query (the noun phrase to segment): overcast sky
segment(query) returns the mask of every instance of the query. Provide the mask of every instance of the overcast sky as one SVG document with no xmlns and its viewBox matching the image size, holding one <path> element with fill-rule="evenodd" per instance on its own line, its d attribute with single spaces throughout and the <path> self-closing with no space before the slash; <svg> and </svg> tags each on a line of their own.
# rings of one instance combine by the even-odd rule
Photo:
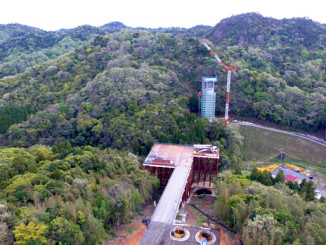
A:
<svg viewBox="0 0 326 245">
<path fill-rule="evenodd" d="M 100 26 L 113 21 L 119 21 L 130 27 L 147 27 L 151 28 L 164 27 L 184 27 L 188 28 L 198 25 L 207 25 L 214 26 L 222 19 L 238 14 L 250 12 L 258 12 L 266 17 L 273 17 L 279 19 L 297 17 L 307 17 L 315 21 L 322 23 L 326 23 L 326 0 L 229 0 L 140 0 L 31 0 L 1 0 L 0 9 L 0 24 L 18 23 L 40 28 L 46 30 L 56 30 L 64 28 L 73 28 L 81 25 L 88 24 L 94 26 Z"/>
</svg>

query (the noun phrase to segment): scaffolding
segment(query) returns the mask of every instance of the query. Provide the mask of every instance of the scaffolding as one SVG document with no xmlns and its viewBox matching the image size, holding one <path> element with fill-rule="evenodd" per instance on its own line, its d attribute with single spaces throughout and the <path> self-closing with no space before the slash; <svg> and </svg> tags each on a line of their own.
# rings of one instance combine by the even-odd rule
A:
<svg viewBox="0 0 326 245">
<path fill-rule="evenodd" d="M 208 118 L 210 122 L 215 118 L 215 110 L 216 98 L 216 94 L 214 90 L 214 85 L 216 81 L 217 83 L 217 77 L 203 77 L 202 80 L 202 88 L 201 107 L 201 116 L 205 118 Z"/>
</svg>

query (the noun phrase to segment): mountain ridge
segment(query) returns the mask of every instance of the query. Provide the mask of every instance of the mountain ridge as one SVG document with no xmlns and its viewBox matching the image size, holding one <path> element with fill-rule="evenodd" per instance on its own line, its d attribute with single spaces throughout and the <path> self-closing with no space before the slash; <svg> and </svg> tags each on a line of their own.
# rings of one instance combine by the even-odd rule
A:
<svg viewBox="0 0 326 245">
<path fill-rule="evenodd" d="M 234 45 L 240 39 L 232 37 L 244 24 L 238 19 L 252 19 L 251 23 L 261 19 L 269 24 L 269 19 L 256 14 L 246 14 L 232 17 L 222 21 L 212 29 L 206 26 L 199 26 L 193 29 L 170 29 L 166 34 L 160 29 L 155 31 L 132 29 L 116 31 L 126 27 L 121 23 L 108 24 L 112 34 L 91 26 L 84 26 L 71 30 L 63 30 L 52 38 L 61 38 L 59 44 L 36 52 L 24 53 L 0 64 L 2 68 L 13 69 L 12 62 L 17 66 L 17 61 L 32 60 L 35 56 L 35 62 L 26 63 L 19 69 L 25 71 L 17 74 L 19 70 L 8 70 L 16 76 L 7 77 L 5 69 L 1 69 L 0 88 L 0 107 L 3 111 L 8 111 L 8 106 L 14 106 L 18 112 L 27 106 L 33 105 L 29 111 L 32 117 L 24 122 L 17 118 L 1 130 L 13 142 L 21 144 L 28 138 L 33 137 L 28 142 L 43 142 L 45 138 L 51 136 L 47 142 L 51 144 L 58 139 L 63 140 L 67 131 L 62 131 L 63 135 L 58 135 L 51 127 L 58 127 L 56 118 L 62 116 L 67 127 L 71 130 L 69 138 L 79 137 L 78 120 L 84 118 L 94 122 L 91 128 L 97 125 L 101 132 L 110 128 L 111 120 L 120 117 L 112 108 L 117 108 L 122 113 L 127 113 L 129 106 L 137 107 L 141 110 L 152 104 L 177 104 L 184 111 L 197 106 L 189 107 L 190 97 L 200 89 L 201 75 L 218 75 L 221 81 L 225 81 L 226 77 L 225 71 L 198 41 L 197 36 L 207 32 L 206 39 L 226 64 L 235 63 L 239 70 L 233 75 L 231 87 L 231 107 L 232 113 L 243 116 L 252 116 L 265 120 L 313 131 L 325 128 L 326 115 L 324 107 L 326 94 L 324 60 L 325 49 L 321 49 L 326 32 L 324 27 L 318 27 L 320 38 L 315 39 L 316 45 L 306 47 L 302 46 L 291 46 L 291 36 L 275 34 L 275 40 L 282 40 L 283 44 L 268 40 L 258 43 L 249 39 L 246 45 Z M 238 20 L 236 27 L 227 33 L 226 41 L 215 45 L 214 30 L 230 20 Z M 225 82 L 220 82 L 216 88 L 217 92 L 216 114 L 224 113 L 225 89 Z M 37 126 L 36 121 L 45 125 L 48 119 L 54 117 L 48 129 Z M 105 144 L 112 144 L 112 136 L 108 137 Z M 282 25 L 282 21 L 272 20 Z M 301 36 L 307 34 L 303 29 Z M 75 144 L 81 144 L 80 138 Z M 286 29 L 287 25 L 278 29 Z M 157 140 L 156 135 L 151 141 Z M 37 58 L 46 56 L 43 60 Z"/>
</svg>

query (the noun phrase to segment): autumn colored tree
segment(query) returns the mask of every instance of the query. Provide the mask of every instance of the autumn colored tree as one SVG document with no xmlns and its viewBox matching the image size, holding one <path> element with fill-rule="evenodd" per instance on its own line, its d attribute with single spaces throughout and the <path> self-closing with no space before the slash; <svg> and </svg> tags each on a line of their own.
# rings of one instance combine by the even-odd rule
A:
<svg viewBox="0 0 326 245">
<path fill-rule="evenodd" d="M 13 232 L 15 236 L 16 240 L 16 244 L 20 244 L 24 245 L 29 243 L 38 244 L 44 244 L 46 243 L 46 239 L 43 235 L 47 226 L 43 225 L 37 225 L 33 222 L 29 222 L 27 226 L 23 223 L 22 223 L 18 226 L 16 226 L 14 231 Z"/>
</svg>

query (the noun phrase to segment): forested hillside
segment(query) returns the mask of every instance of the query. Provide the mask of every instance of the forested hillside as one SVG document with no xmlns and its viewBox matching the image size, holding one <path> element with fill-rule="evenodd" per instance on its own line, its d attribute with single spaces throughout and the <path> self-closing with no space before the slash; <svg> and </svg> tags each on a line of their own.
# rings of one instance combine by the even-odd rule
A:
<svg viewBox="0 0 326 245">
<path fill-rule="evenodd" d="M 218 178 L 217 185 L 218 194 L 215 203 L 215 212 L 216 218 L 224 222 L 241 234 L 244 244 L 303 244 L 308 245 L 312 244 L 321 245 L 326 243 L 326 221 L 325 199 L 323 198 L 322 202 L 312 201 L 315 195 L 313 182 L 304 180 L 299 186 L 296 181 L 294 185 L 291 181 L 284 183 L 284 176 L 281 170 L 274 180 L 268 170 L 261 174 L 255 167 L 250 176 L 240 170 L 234 172 L 226 171 L 220 174 Z"/>
<path fill-rule="evenodd" d="M 309 131 L 314 131 L 325 127 L 326 117 L 326 108 L 325 104 L 326 88 L 325 60 L 326 54 L 326 26 L 307 19 L 290 19 L 278 20 L 264 17 L 257 14 L 245 14 L 226 19 L 221 21 L 208 36 L 217 46 L 222 47 L 221 51 L 234 59 L 238 68 L 238 77 L 232 87 L 232 113 L 245 116 L 252 116 L 282 124 L 294 126 Z"/>
<path fill-rule="evenodd" d="M 175 27 L 154 29 L 128 27 L 116 21 L 100 27 L 82 26 L 74 29 L 49 32 L 18 24 L 0 25 L 0 142 L 4 148 L 0 150 L 0 240 L 9 244 L 15 239 L 25 245 L 29 232 L 36 235 L 28 242 L 35 244 L 54 243 L 97 244 L 107 237 L 111 227 L 128 221 L 147 202 L 151 200 L 153 191 L 158 187 L 157 179 L 151 177 L 139 168 L 138 156 L 146 156 L 154 142 L 176 143 L 180 144 L 211 143 L 220 147 L 221 167 L 233 166 L 242 160 L 241 146 L 243 138 L 236 125 L 232 124 L 225 128 L 222 122 L 209 123 L 207 119 L 197 117 L 198 103 L 197 91 L 201 89 L 201 76 L 218 76 L 216 113 L 221 116 L 224 112 L 226 72 L 197 39 L 202 36 L 227 65 L 235 64 L 239 70 L 232 74 L 230 114 L 253 117 L 299 128 L 308 131 L 325 130 L 326 122 L 326 76 L 325 72 L 326 36 L 326 26 L 306 19 L 275 20 L 253 13 L 230 17 L 220 22 L 215 27 L 199 26 L 188 29 Z M 293 232 L 283 231 L 291 237 L 280 241 L 294 240 Z M 258 197 L 256 204 L 265 205 L 264 199 Z M 270 217 L 270 213 L 264 213 L 257 210 L 257 214 Z M 241 205 L 247 196 L 241 196 L 238 201 Z M 243 188 L 241 194 L 248 190 Z"/>
<path fill-rule="evenodd" d="M 82 145 L 89 144 L 97 146 L 123 148 L 131 149 L 133 139 L 137 140 L 146 153 L 154 142 L 159 141 L 182 143 L 202 142 L 206 138 L 207 122 L 192 115 L 187 116 L 189 98 L 194 92 L 193 86 L 197 86 L 202 74 L 212 74 L 212 68 L 197 63 L 204 58 L 196 58 L 191 53 L 196 53 L 200 56 L 205 57 L 206 53 L 193 37 L 185 37 L 183 42 L 171 34 L 155 34 L 145 31 L 124 31 L 105 36 L 98 36 L 94 39 L 85 43 L 73 51 L 51 62 L 29 68 L 24 72 L 12 77 L 4 78 L 0 90 L 3 95 L 1 102 L 4 110 L 8 111 L 10 105 L 11 116 L 3 113 L 2 120 L 8 122 L 12 118 L 13 122 L 22 122 L 15 124 L 7 131 L 9 124 L 2 124 L 2 129 L 10 143 L 21 146 L 27 146 L 39 143 L 49 145 L 68 140 L 74 145 Z M 32 105 L 30 111 L 31 116 L 25 121 L 18 118 L 18 112 L 24 106 Z M 190 64 L 194 64 L 194 70 Z"/>
<path fill-rule="evenodd" d="M 145 171 L 139 169 L 139 163 L 135 155 L 110 149 L 101 150 L 90 146 L 73 148 L 70 144 L 60 144 L 51 149 L 40 146 L 34 146 L 26 149 L 20 148 L 0 149 L 0 195 L 1 199 L 0 206 L 0 238 L 1 244 L 13 244 L 13 240 L 20 244 L 45 244 L 46 240 L 50 244 L 100 244 L 103 239 L 110 239 L 108 232 L 111 227 L 127 222 L 152 198 L 154 190 L 158 188 L 159 183 L 156 177 L 150 175 Z"/>
<path fill-rule="evenodd" d="M 188 98 L 200 89 L 201 76 L 218 75 L 217 96 L 216 114 L 223 114 L 224 106 L 226 73 L 198 41 L 197 37 L 202 36 L 213 42 L 212 47 L 227 64 L 235 63 L 238 68 L 231 85 L 231 114 L 254 117 L 300 128 L 309 131 L 314 131 L 325 128 L 326 114 L 325 98 L 326 94 L 325 76 L 325 60 L 326 26 L 306 19 L 277 20 L 264 17 L 258 14 L 244 14 L 223 20 L 213 28 L 205 26 L 198 26 L 190 29 L 178 28 L 160 29 L 130 28 L 118 22 L 108 24 L 101 27 L 82 26 L 75 29 L 49 32 L 16 24 L 1 26 L 0 32 L 1 68 L 0 92 L 1 96 L 0 109 L 1 133 L 6 133 L 7 139 L 19 145 L 38 143 L 53 143 L 61 137 L 75 138 L 79 135 L 77 124 L 81 119 L 89 117 L 93 122 L 91 128 L 101 122 L 104 130 L 112 123 L 112 119 L 125 113 L 129 105 L 134 104 L 141 110 L 151 104 L 167 105 L 171 100 L 186 111 L 189 104 Z M 196 98 L 190 101 L 190 106 L 196 112 Z M 61 120 L 56 120 L 53 126 L 54 114 L 61 116 Z M 23 116 L 15 112 L 28 108 Z M 56 125 L 64 121 L 70 122 L 64 126 Z M 7 131 L 10 125 L 22 122 L 11 129 Z M 47 126 L 39 127 L 40 121 Z M 52 123 L 45 123 L 45 118 Z M 57 127 L 65 128 L 57 131 Z M 123 122 L 118 125 L 123 128 Z"/>
</svg>

